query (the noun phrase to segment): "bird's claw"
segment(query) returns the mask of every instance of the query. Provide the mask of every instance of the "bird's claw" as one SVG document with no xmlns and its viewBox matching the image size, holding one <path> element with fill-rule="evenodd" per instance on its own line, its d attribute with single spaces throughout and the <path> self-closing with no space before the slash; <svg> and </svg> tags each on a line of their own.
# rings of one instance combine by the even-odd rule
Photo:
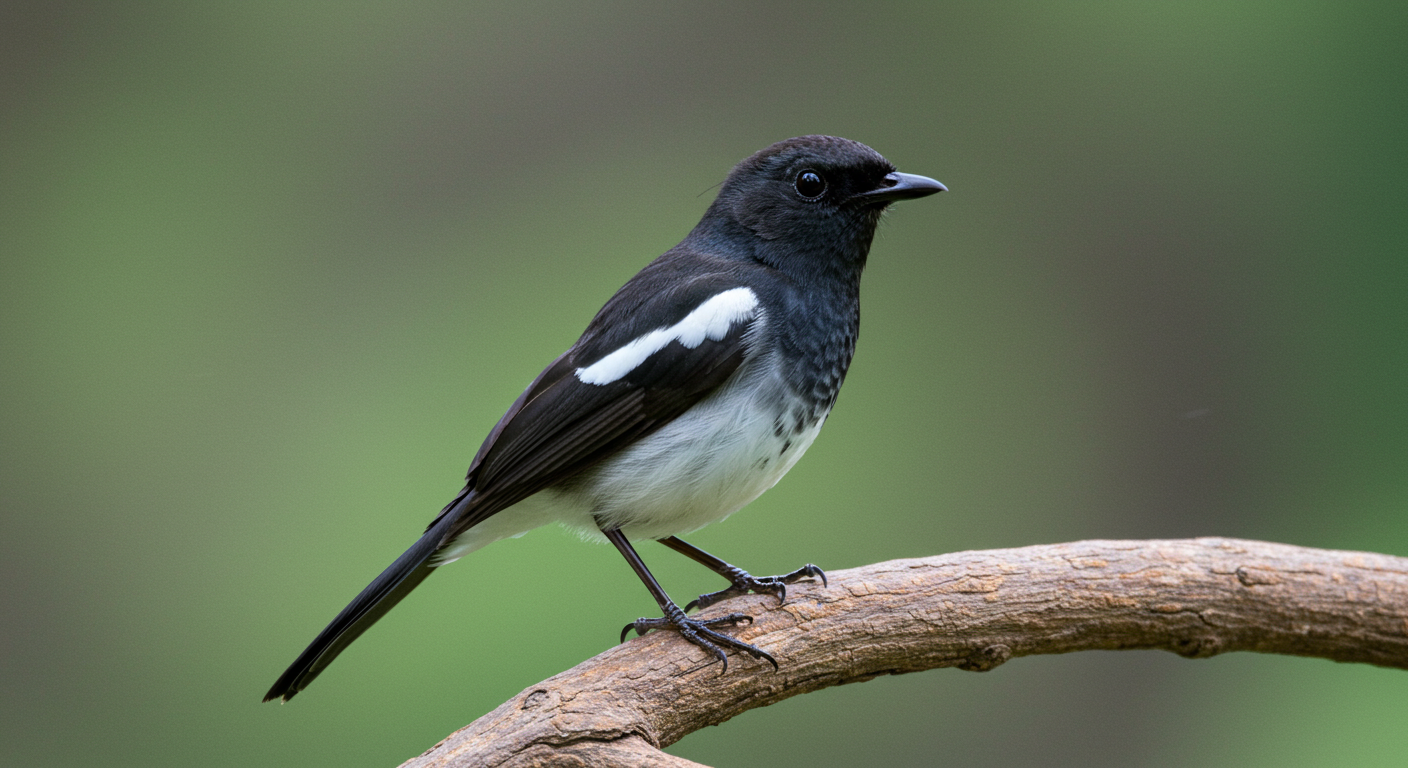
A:
<svg viewBox="0 0 1408 768">
<path fill-rule="evenodd" d="M 672 629 L 680 633 L 683 638 L 714 656 L 722 663 L 721 675 L 727 672 L 728 660 L 724 648 L 730 648 L 770 663 L 776 672 L 779 668 L 775 658 L 761 649 L 711 629 L 717 626 L 738 626 L 752 623 L 752 617 L 742 613 L 733 613 L 710 619 L 691 619 L 672 604 L 673 611 L 667 611 L 666 616 L 658 618 L 641 618 L 626 625 L 621 632 L 621 641 L 624 642 L 629 632 L 634 629 L 638 635 L 643 635 L 652 630 L 663 629 Z"/>
<path fill-rule="evenodd" d="M 786 585 L 810 578 L 821 580 L 824 587 L 828 586 L 825 573 L 818 567 L 809 563 L 789 574 L 769 577 L 754 577 L 746 572 L 739 570 L 730 577 L 731 585 L 723 590 L 701 595 L 685 607 L 686 612 L 696 608 L 702 609 L 726 599 L 751 593 L 774 595 L 780 603 L 785 602 L 786 594 Z"/>
</svg>

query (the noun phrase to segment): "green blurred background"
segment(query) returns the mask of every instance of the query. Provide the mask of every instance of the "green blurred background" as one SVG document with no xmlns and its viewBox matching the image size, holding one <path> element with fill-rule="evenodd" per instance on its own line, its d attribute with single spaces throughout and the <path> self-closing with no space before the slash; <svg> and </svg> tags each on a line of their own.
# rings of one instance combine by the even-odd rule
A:
<svg viewBox="0 0 1408 768">
<path fill-rule="evenodd" d="M 1223 535 L 1408 555 L 1408 11 L 1405 3 L 928 3 L 881 5 L 242 3 L 9 3 L 0 8 L 0 420 L 0 758 L 8 765 L 394 766 L 528 686 L 611 646 L 622 623 L 655 608 L 619 555 L 549 528 L 485 549 L 429 581 L 288 706 L 258 703 L 267 686 L 336 611 L 406 546 L 451 495 L 484 434 L 538 369 L 567 346 L 613 289 L 692 227 L 732 163 L 771 142 L 802 133 L 835 133 L 869 143 L 905 170 L 941 178 L 953 191 L 894 209 L 872 249 L 860 351 L 826 432 L 789 477 L 746 511 L 691 538 L 756 573 L 1080 539 Z M 1018 659 L 984 676 L 948 669 L 804 695 L 688 737 L 670 751 L 715 765 L 1401 766 L 1408 763 L 1408 677 L 1400 671 L 1240 653 L 1203 661 L 1129 652 Z M 722 584 L 659 546 L 641 550 L 678 600 Z"/>
</svg>

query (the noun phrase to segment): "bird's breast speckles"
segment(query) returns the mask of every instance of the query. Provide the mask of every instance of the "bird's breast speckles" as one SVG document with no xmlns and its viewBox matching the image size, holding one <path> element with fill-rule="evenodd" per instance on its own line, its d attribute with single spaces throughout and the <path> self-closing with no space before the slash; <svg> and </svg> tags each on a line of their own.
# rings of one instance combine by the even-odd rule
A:
<svg viewBox="0 0 1408 768">
<path fill-rule="evenodd" d="M 794 393 L 804 406 L 794 417 L 793 430 L 798 431 L 811 424 L 824 420 L 837 398 L 856 348 L 856 329 L 854 324 L 849 324 L 841 329 L 834 329 L 829 333 L 811 335 L 812 344 L 803 346 L 802 354 L 797 358 L 796 367 L 789 379 Z"/>
</svg>

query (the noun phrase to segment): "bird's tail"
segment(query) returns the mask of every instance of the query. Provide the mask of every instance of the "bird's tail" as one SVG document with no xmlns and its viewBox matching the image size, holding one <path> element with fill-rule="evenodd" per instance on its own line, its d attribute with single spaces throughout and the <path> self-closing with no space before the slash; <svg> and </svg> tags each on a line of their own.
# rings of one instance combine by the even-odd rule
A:
<svg viewBox="0 0 1408 768">
<path fill-rule="evenodd" d="M 424 580 L 434 569 L 430 562 L 431 557 L 442 545 L 459 515 L 456 508 L 469 501 L 473 494 L 462 494 L 444 510 L 417 542 L 401 555 L 375 579 L 329 623 L 278 679 L 264 697 L 264 703 L 278 698 L 286 702 L 303 689 L 351 643 Z"/>
</svg>

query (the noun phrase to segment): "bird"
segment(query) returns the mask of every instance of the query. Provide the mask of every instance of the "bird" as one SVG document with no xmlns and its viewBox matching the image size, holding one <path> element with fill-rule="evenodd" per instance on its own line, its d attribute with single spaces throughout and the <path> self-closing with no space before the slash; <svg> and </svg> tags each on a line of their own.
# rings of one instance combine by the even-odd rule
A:
<svg viewBox="0 0 1408 768">
<path fill-rule="evenodd" d="M 620 635 L 670 629 L 718 660 L 726 674 L 729 649 L 779 668 L 771 654 L 721 631 L 752 622 L 741 612 L 703 620 L 687 613 L 746 593 L 767 594 L 785 602 L 787 585 L 827 577 L 812 563 L 781 576 L 756 577 L 678 538 L 731 515 L 778 482 L 813 443 L 833 406 L 855 351 L 859 328 L 859 285 L 874 235 L 888 205 L 947 190 L 935 179 L 901 172 L 876 151 L 858 141 L 810 134 L 776 142 L 736 164 L 699 222 L 681 242 L 644 267 L 609 299 L 574 344 L 542 370 L 491 430 L 469 466 L 464 487 L 429 524 L 422 535 L 331 621 L 274 683 L 263 700 L 290 701 L 327 667 L 336 656 L 434 571 L 490 543 L 554 522 L 616 547 L 657 602 L 662 616 L 629 622 Z M 657 540 L 727 579 L 730 585 L 679 607 L 654 578 L 631 542 Z"/>
</svg>

